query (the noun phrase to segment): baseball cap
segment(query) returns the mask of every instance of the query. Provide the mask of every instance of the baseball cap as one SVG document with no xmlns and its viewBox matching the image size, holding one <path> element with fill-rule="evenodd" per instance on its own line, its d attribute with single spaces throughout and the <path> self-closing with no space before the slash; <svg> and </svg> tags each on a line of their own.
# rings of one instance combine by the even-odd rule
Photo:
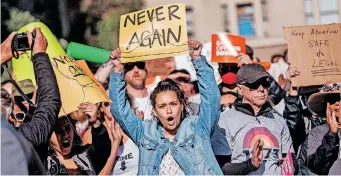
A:
<svg viewBox="0 0 341 176">
<path fill-rule="evenodd" d="M 236 84 L 236 78 L 237 80 L 236 74 L 232 72 L 229 72 L 227 73 L 222 76 L 222 80 L 224 83 L 229 85 Z"/>
<path fill-rule="evenodd" d="M 35 87 L 30 79 L 25 79 L 27 80 L 24 80 L 17 82 L 18 86 L 20 87 L 24 94 L 29 94 L 34 92 L 35 88 Z M 19 92 L 18 93 L 17 89 L 14 88 L 13 91 L 13 96 L 21 96 Z"/>
<path fill-rule="evenodd" d="M 272 78 L 266 71 L 262 65 L 254 63 L 250 64 L 247 64 L 241 67 L 237 73 L 237 84 L 249 83 L 253 83 L 262 78 Z"/>
</svg>

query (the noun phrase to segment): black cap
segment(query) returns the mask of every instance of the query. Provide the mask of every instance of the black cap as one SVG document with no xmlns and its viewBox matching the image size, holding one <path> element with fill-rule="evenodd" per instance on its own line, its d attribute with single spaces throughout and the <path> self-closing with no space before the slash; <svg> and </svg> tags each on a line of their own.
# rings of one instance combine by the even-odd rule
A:
<svg viewBox="0 0 341 176">
<path fill-rule="evenodd" d="M 260 79 L 265 77 L 270 78 L 272 77 L 266 72 L 266 71 L 262 65 L 253 63 L 254 64 L 247 64 L 241 67 L 237 73 L 237 84 L 249 83 L 253 83 Z"/>
</svg>

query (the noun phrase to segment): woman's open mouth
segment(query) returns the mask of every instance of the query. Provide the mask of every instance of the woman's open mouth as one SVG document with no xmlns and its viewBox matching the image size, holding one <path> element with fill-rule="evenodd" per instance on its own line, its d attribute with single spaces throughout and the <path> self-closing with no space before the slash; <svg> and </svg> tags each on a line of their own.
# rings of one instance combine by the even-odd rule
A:
<svg viewBox="0 0 341 176">
<path fill-rule="evenodd" d="M 171 126 L 175 125 L 175 118 L 173 117 L 168 117 L 167 120 L 169 125 Z"/>
<path fill-rule="evenodd" d="M 68 148 L 70 145 L 70 140 L 66 139 L 65 138 L 62 142 L 62 146 L 65 148 Z"/>
</svg>

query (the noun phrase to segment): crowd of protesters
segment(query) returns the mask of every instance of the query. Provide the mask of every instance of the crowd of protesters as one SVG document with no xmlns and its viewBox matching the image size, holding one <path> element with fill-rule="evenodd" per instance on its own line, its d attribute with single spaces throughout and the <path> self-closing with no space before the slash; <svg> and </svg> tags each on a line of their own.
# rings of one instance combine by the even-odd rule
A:
<svg viewBox="0 0 341 176">
<path fill-rule="evenodd" d="M 154 87 L 147 87 L 145 83 L 148 74 L 145 61 L 121 63 L 122 56 L 119 49 L 115 49 L 110 53 L 109 60 L 100 67 L 94 75 L 104 88 L 112 101 L 94 104 L 86 102 L 79 104 L 78 110 L 64 116 L 58 117 L 62 102 L 56 78 L 46 50 L 48 42 L 38 27 L 33 46 L 31 41 L 32 34 L 27 32 L 30 47 L 32 44 L 32 60 L 37 83 L 35 87 L 30 80 L 16 82 L 9 72 L 10 79 L 1 82 L 1 174 L 32 174 L 69 175 L 73 174 L 90 175 L 242 175 L 250 174 L 261 175 L 280 175 L 283 163 L 291 158 L 294 174 L 341 175 L 341 150 L 340 146 L 341 126 L 341 106 L 340 102 L 341 88 L 341 80 L 326 80 L 326 84 L 299 88 L 291 86 L 291 79 L 300 75 L 300 71 L 291 63 L 287 53 L 273 55 L 270 60 L 272 64 L 269 70 L 265 69 L 254 56 L 252 47 L 247 46 L 247 53 L 238 55 L 238 63 L 219 63 L 218 71 L 223 81 L 217 85 L 211 65 L 201 53 L 203 44 L 192 40 L 188 41 L 191 59 L 196 72 L 197 81 L 192 81 L 188 70 L 174 70 Z M 12 58 L 11 44 L 15 31 L 1 45 L 1 65 Z M 2 74 L 8 71 L 2 69 Z"/>
</svg>

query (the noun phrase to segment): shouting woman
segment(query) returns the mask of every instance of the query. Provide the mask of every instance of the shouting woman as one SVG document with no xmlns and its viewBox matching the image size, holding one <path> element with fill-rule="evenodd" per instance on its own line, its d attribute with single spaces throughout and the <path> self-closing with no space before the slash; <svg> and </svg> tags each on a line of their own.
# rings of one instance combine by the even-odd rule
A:
<svg viewBox="0 0 341 176">
<path fill-rule="evenodd" d="M 121 55 L 118 48 L 115 53 L 116 57 L 114 71 L 111 75 L 109 89 L 112 102 L 110 106 L 111 111 L 125 133 L 135 142 L 139 149 L 140 154 L 139 165 L 139 174 L 142 175 L 185 175 L 212 175 L 223 174 L 215 158 L 211 147 L 210 138 L 211 132 L 219 117 L 220 109 L 220 95 L 214 77 L 213 70 L 206 61 L 205 57 L 201 56 L 202 44 L 195 41 L 189 41 L 188 43 L 193 63 L 197 73 L 199 90 L 201 99 L 199 116 L 189 116 L 186 110 L 186 100 L 185 95 L 180 86 L 173 81 L 169 79 L 160 82 L 150 96 L 150 101 L 152 102 L 154 119 L 143 121 L 136 117 L 131 108 L 126 96 L 125 82 L 122 68 L 120 60 Z"/>
</svg>

